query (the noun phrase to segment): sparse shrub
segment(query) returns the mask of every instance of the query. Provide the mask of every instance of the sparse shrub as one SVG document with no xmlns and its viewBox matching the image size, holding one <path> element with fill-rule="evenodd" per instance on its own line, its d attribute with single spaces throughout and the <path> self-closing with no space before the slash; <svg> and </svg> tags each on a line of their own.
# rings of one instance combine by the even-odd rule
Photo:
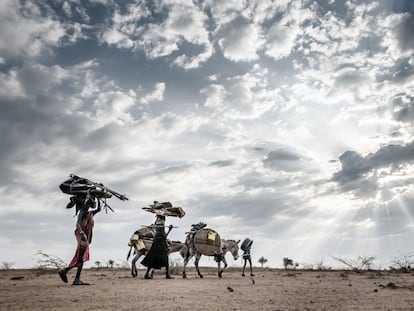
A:
<svg viewBox="0 0 414 311">
<path fill-rule="evenodd" d="M 357 258 L 353 259 L 346 259 L 338 257 L 331 256 L 333 259 L 342 263 L 349 267 L 351 269 L 355 271 L 368 270 L 372 270 L 376 257 L 371 256 L 367 256 L 363 255 L 365 256 L 358 256 Z"/>
<path fill-rule="evenodd" d="M 180 271 L 182 271 L 183 265 L 181 260 L 177 258 L 178 259 L 170 259 L 169 265 L 169 269 L 171 274 L 176 275 L 180 274 Z"/>
<path fill-rule="evenodd" d="M 414 254 L 412 253 L 400 253 L 400 255 L 392 260 L 392 265 L 389 267 L 392 269 L 397 269 L 405 272 L 409 272 L 414 264 Z"/>
<path fill-rule="evenodd" d="M 33 255 L 37 257 L 37 267 L 35 268 L 42 269 L 61 269 L 65 267 L 66 265 L 64 261 L 60 258 L 54 255 L 49 254 L 42 252 L 44 251 L 39 250 Z"/>
<path fill-rule="evenodd" d="M 12 269 L 11 268 L 14 264 L 14 262 L 10 262 L 4 261 L 1 264 L 1 269 L 6 270 Z"/>
<path fill-rule="evenodd" d="M 316 270 L 329 270 L 332 268 L 330 267 L 325 265 L 324 262 L 323 258 L 322 258 L 316 262 L 315 266 Z"/>
</svg>

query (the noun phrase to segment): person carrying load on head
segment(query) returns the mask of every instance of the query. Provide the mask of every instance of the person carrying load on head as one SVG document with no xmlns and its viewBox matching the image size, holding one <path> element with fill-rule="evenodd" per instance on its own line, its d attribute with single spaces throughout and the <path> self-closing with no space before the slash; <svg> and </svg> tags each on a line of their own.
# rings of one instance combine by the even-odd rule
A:
<svg viewBox="0 0 414 311">
<path fill-rule="evenodd" d="M 254 276 L 252 269 L 252 264 L 250 252 L 253 241 L 248 238 L 246 238 L 243 242 L 241 246 L 241 248 L 243 251 L 243 255 L 242 257 L 244 261 L 242 276 L 245 276 L 245 269 L 247 262 L 248 261 L 250 265 L 250 276 Z"/>
<path fill-rule="evenodd" d="M 141 264 L 147 267 L 147 271 L 144 278 L 147 279 L 153 279 L 150 273 L 151 269 L 160 269 L 165 266 L 166 272 L 166 278 L 171 279 L 169 271 L 169 266 L 168 247 L 167 237 L 173 227 L 171 224 L 168 228 L 169 228 L 168 232 L 165 232 L 165 221 L 166 217 L 163 215 L 157 215 L 156 220 L 154 224 L 155 230 L 155 235 L 150 249 L 147 254 L 142 261 Z"/>
<path fill-rule="evenodd" d="M 77 243 L 76 252 L 72 260 L 66 268 L 58 271 L 58 273 L 63 282 L 68 283 L 67 274 L 72 268 L 77 267 L 77 273 L 73 285 L 90 285 L 81 281 L 80 277 L 84 262 L 89 260 L 89 246 L 92 241 L 92 235 L 94 224 L 94 218 L 95 214 L 101 211 L 101 203 L 107 212 L 108 207 L 112 212 L 113 210 L 105 201 L 113 196 L 123 201 L 128 200 L 126 196 L 119 193 L 107 187 L 101 183 L 94 182 L 88 179 L 72 174 L 70 174 L 70 178 L 61 183 L 59 187 L 63 193 L 71 195 L 70 201 L 65 208 L 69 209 L 76 206 L 76 213 L 77 219 L 75 231 L 75 236 Z"/>
<path fill-rule="evenodd" d="M 90 256 L 89 247 L 92 241 L 92 236 L 94 224 L 94 216 L 102 210 L 99 204 L 97 208 L 94 200 L 88 198 L 83 196 L 74 196 L 71 201 L 76 207 L 77 220 L 74 234 L 77 242 L 77 246 L 75 254 L 73 258 L 67 267 L 59 271 L 59 275 L 63 282 L 68 283 L 67 274 L 72 268 L 77 267 L 77 271 L 73 285 L 89 285 L 89 284 L 80 280 L 80 277 L 84 262 L 88 261 Z M 67 208 L 74 207 L 68 204 Z"/>
</svg>

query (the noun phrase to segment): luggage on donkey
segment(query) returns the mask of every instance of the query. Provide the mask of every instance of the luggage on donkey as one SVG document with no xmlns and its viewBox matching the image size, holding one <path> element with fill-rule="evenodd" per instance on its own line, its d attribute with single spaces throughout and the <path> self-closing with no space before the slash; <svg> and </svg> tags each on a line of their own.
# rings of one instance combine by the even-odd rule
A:
<svg viewBox="0 0 414 311">
<path fill-rule="evenodd" d="M 211 229 L 207 228 L 202 228 L 204 229 L 199 230 L 194 233 L 191 233 L 188 235 L 192 235 L 192 241 L 196 250 L 202 254 L 208 256 L 213 256 L 222 253 L 222 248 L 220 235 L 215 231 Z"/>
<path fill-rule="evenodd" d="M 131 246 L 136 246 L 137 250 L 139 251 L 146 248 L 144 242 L 140 239 L 139 235 L 134 233 L 131 237 L 129 242 L 128 245 L 128 246 L 133 247 Z"/>
</svg>

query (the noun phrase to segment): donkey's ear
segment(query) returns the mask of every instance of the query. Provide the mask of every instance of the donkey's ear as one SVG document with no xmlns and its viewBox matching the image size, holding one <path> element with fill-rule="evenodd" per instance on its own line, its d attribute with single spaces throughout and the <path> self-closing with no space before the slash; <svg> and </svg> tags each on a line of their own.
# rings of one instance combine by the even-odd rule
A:
<svg viewBox="0 0 414 311">
<path fill-rule="evenodd" d="M 238 243 L 236 244 L 240 243 L 241 240 L 238 240 L 236 243 Z"/>
</svg>

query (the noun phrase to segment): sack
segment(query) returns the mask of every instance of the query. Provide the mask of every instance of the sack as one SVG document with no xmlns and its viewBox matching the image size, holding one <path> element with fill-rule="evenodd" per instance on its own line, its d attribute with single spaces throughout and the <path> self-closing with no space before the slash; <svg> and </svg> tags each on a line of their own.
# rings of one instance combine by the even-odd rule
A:
<svg viewBox="0 0 414 311">
<path fill-rule="evenodd" d="M 71 175 L 71 177 L 60 184 L 59 187 L 62 192 L 66 194 L 85 197 L 90 196 L 94 198 L 111 198 L 112 194 L 104 189 L 103 187 L 98 186 L 92 182 L 84 178 L 79 177 L 75 175 Z"/>
<path fill-rule="evenodd" d="M 131 237 L 129 242 L 128 245 L 129 246 L 131 247 L 135 245 L 138 250 L 139 251 L 146 248 L 144 242 L 140 239 L 138 234 L 133 234 Z"/>
<path fill-rule="evenodd" d="M 241 246 L 241 250 L 245 251 L 250 249 L 253 242 L 253 241 L 248 238 L 247 238 L 242 242 Z"/>
<path fill-rule="evenodd" d="M 160 208 L 158 209 L 164 208 L 168 208 L 173 207 L 172 203 L 170 202 L 161 202 L 161 203 L 157 201 L 154 201 L 154 204 L 149 205 L 154 208 Z"/>
<path fill-rule="evenodd" d="M 71 177 L 60 184 L 59 187 L 62 192 L 66 194 L 73 195 L 82 195 L 86 196 L 89 190 L 91 190 L 93 186 L 92 186 L 84 179 L 75 177 Z"/>
<path fill-rule="evenodd" d="M 144 242 L 140 239 L 139 239 L 136 244 L 136 246 L 138 250 L 139 251 L 146 248 Z"/>
</svg>

